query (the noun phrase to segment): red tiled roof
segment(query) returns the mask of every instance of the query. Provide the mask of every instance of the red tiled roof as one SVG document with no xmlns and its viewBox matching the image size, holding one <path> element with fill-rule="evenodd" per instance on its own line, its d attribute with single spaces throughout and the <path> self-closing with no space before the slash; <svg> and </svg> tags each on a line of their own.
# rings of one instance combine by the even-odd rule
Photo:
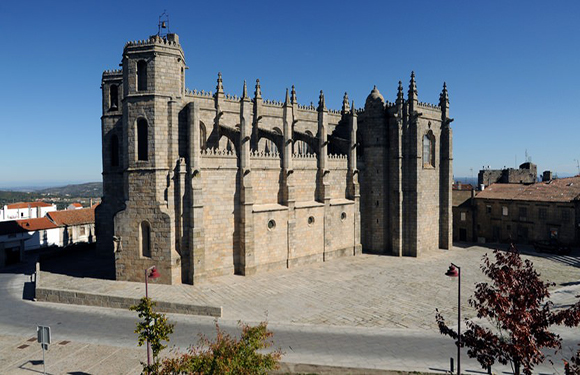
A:
<svg viewBox="0 0 580 375">
<path fill-rule="evenodd" d="M 528 185 L 520 184 L 513 184 L 495 183 L 486 188 L 476 196 L 476 199 L 488 199 L 511 200 L 549 202 L 570 202 L 580 198 L 580 177 L 565 178 L 552 180 L 548 182 L 540 182 Z"/>
<path fill-rule="evenodd" d="M 27 231 L 32 231 L 57 228 L 58 226 L 52 222 L 46 217 L 40 218 L 26 219 L 20 220 L 16 220 L 19 226 L 20 226 Z"/>
<path fill-rule="evenodd" d="M 50 207 L 53 205 L 51 204 L 39 201 L 36 202 L 21 202 L 7 205 L 8 210 L 9 209 L 19 209 L 31 207 L 31 208 L 42 207 Z"/>
<path fill-rule="evenodd" d="M 94 223 L 95 221 L 94 208 L 85 208 L 83 209 L 67 210 L 59 211 L 55 211 L 47 213 L 47 215 L 53 222 L 59 226 L 67 226 L 85 224 Z"/>
<path fill-rule="evenodd" d="M 83 208 L 81 207 L 83 207 L 81 203 L 72 203 L 71 205 L 75 207 Z"/>
<path fill-rule="evenodd" d="M 23 233 L 40 230 L 57 228 L 58 226 L 45 217 L 40 218 L 17 220 L 12 220 L 8 221 L 0 222 L 0 235 L 5 235 L 12 234 Z"/>
</svg>

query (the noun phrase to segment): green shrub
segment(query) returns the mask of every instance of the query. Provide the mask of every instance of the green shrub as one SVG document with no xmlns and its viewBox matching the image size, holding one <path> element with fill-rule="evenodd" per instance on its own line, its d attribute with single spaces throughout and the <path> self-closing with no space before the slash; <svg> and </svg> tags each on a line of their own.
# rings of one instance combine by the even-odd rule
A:
<svg viewBox="0 0 580 375">
<path fill-rule="evenodd" d="M 263 322 L 256 326 L 239 323 L 243 333 L 239 339 L 233 337 L 221 330 L 216 322 L 217 338 L 212 341 L 202 334 L 197 346 L 190 347 L 186 353 L 179 354 L 175 357 L 164 359 L 160 367 L 159 374 L 165 375 L 174 374 L 181 374 L 226 375 L 230 374 L 242 375 L 267 374 L 269 370 L 277 369 L 282 355 L 280 349 L 264 354 L 257 351 L 272 347 L 271 338 L 273 334 L 267 328 L 267 323 Z"/>
</svg>

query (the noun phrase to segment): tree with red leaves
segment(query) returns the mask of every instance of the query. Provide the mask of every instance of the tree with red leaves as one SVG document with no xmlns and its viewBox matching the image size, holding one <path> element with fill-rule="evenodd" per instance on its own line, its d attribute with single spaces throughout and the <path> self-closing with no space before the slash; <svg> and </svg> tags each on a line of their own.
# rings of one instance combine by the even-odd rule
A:
<svg viewBox="0 0 580 375">
<path fill-rule="evenodd" d="M 520 375 L 520 366 L 525 374 L 531 374 L 534 366 L 543 362 L 545 357 L 541 350 L 545 348 L 561 349 L 561 338 L 556 334 L 549 331 L 550 326 L 563 324 L 569 327 L 580 325 L 580 301 L 568 309 L 555 309 L 548 299 L 550 295 L 548 288 L 556 284 L 542 281 L 530 260 L 523 260 L 514 247 L 513 251 L 503 252 L 498 250 L 494 251 L 495 261 L 491 261 L 486 254 L 483 258 L 482 271 L 491 281 L 490 283 L 478 283 L 469 304 L 476 310 L 478 318 L 486 318 L 492 327 L 483 326 L 473 321 L 466 320 L 467 330 L 461 334 L 461 345 L 469 348 L 468 355 L 477 359 L 484 369 L 494 364 L 496 360 L 503 365 L 510 363 L 515 374 Z M 458 333 L 448 327 L 442 315 L 437 311 L 436 318 L 441 333 L 458 340 Z"/>
</svg>

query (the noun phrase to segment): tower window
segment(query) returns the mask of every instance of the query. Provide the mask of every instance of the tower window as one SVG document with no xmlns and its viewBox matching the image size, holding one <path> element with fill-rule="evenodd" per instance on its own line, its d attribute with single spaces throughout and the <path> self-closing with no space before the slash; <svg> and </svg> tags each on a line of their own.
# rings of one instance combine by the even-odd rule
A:
<svg viewBox="0 0 580 375">
<path fill-rule="evenodd" d="M 146 120 L 140 119 L 137 124 L 137 142 L 138 156 L 138 160 L 144 160 L 144 161 L 148 160 L 148 125 Z"/>
<path fill-rule="evenodd" d="M 151 257 L 151 229 L 150 224 L 146 221 L 142 221 L 140 227 L 140 239 L 141 255 L 144 257 Z"/>
<path fill-rule="evenodd" d="M 118 86 L 116 85 L 111 85 L 109 90 L 110 98 L 110 110 L 117 110 L 118 108 Z"/>
<path fill-rule="evenodd" d="M 119 165 L 119 143 L 118 138 L 116 134 L 113 134 L 110 141 L 110 148 L 111 166 L 115 167 Z"/>
<path fill-rule="evenodd" d="M 137 91 L 143 91 L 147 90 L 147 62 L 143 60 L 139 60 L 137 64 Z"/>
<path fill-rule="evenodd" d="M 200 146 L 201 150 L 205 150 L 207 147 L 207 135 L 206 128 L 203 122 L 200 122 Z"/>
<path fill-rule="evenodd" d="M 423 137 L 423 167 L 435 167 L 435 139 L 433 134 L 431 130 Z"/>
</svg>

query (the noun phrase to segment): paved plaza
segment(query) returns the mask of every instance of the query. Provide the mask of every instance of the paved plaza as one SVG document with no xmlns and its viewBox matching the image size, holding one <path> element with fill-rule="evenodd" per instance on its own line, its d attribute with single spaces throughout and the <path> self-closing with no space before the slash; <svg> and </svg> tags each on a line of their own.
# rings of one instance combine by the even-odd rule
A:
<svg viewBox="0 0 580 375">
<path fill-rule="evenodd" d="M 450 324 L 455 323 L 457 311 L 457 280 L 444 275 L 451 261 L 462 269 L 462 314 L 468 318 L 474 315 L 467 302 L 475 283 L 485 280 L 480 270 L 481 258 L 485 253 L 493 254 L 491 248 L 472 246 L 425 254 L 419 258 L 398 258 L 386 256 L 365 255 L 248 277 L 232 276 L 219 277 L 203 284 L 174 286 L 154 284 L 149 287 L 153 299 L 223 307 L 223 316 L 218 321 L 228 332 L 235 332 L 238 320 L 251 323 L 267 320 L 274 333 L 275 344 L 285 352 L 283 360 L 291 365 L 302 364 L 358 368 L 360 374 L 381 370 L 413 371 L 442 373 L 449 369 L 449 358 L 456 356 L 453 341 L 438 333 L 434 320 L 435 308 L 439 308 Z M 49 373 L 128 374 L 138 373 L 140 360 L 144 360 L 142 348 L 136 348 L 133 331 L 136 315 L 128 310 L 97 307 L 77 306 L 22 300 L 22 288 L 29 275 L 0 275 L 8 280 L 5 300 L 10 301 L 0 319 L 2 338 L 0 342 L 0 373 L 19 374 L 38 372 L 40 348 L 35 342 L 29 348 L 19 349 L 34 333 L 35 324 L 53 325 L 56 336 L 55 353 L 63 353 L 52 361 L 59 371 Z M 520 249 L 532 261 L 543 279 L 555 282 L 552 297 L 557 306 L 569 305 L 580 293 L 580 260 L 577 249 L 569 256 L 538 254 L 525 247 Z M 120 282 L 104 283 L 100 280 L 42 272 L 43 284 L 82 291 L 137 298 L 145 294 L 142 283 Z M 214 318 L 177 314 L 168 314 L 177 327 L 171 343 L 181 348 L 196 342 L 198 333 L 213 334 Z M 579 329 L 569 330 L 557 327 L 556 331 L 564 338 L 564 354 L 568 356 L 579 340 Z M 547 363 L 537 368 L 538 373 L 563 373 L 560 356 L 554 358 L 554 365 Z M 463 368 L 468 372 L 481 371 L 476 362 L 468 358 L 464 351 L 462 358 Z M 109 356 L 116 366 L 114 371 L 102 372 L 99 362 Z M 509 367 L 494 366 L 494 373 L 510 372 Z M 63 341 L 71 341 L 64 345 L 57 344 Z"/>
<path fill-rule="evenodd" d="M 381 256 L 365 254 L 297 268 L 260 274 L 249 277 L 233 275 L 218 277 L 194 286 L 188 285 L 171 286 L 151 283 L 149 289 L 150 296 L 155 300 L 211 306 L 223 306 L 223 319 L 250 322 L 292 323 L 303 324 L 362 327 L 435 329 L 436 325 L 434 317 L 436 308 L 452 320 L 457 314 L 457 280 L 444 276 L 451 262 L 461 267 L 462 283 L 462 310 L 465 317 L 474 317 L 474 311 L 469 308 L 468 300 L 474 289 L 474 284 L 486 280 L 480 269 L 482 255 L 487 254 L 492 255 L 493 249 L 479 246 L 457 247 L 450 251 L 441 250 L 427 253 L 418 258 Z M 63 275 L 42 272 L 42 287 L 126 297 L 139 298 L 144 295 L 144 285 L 139 283 L 68 277 Z M 523 247 L 521 252 L 534 263 L 542 278 L 556 283 L 554 290 L 568 282 L 580 279 L 578 268 L 580 260 L 572 256 L 559 256 L 535 253 L 531 248 Z"/>
</svg>

